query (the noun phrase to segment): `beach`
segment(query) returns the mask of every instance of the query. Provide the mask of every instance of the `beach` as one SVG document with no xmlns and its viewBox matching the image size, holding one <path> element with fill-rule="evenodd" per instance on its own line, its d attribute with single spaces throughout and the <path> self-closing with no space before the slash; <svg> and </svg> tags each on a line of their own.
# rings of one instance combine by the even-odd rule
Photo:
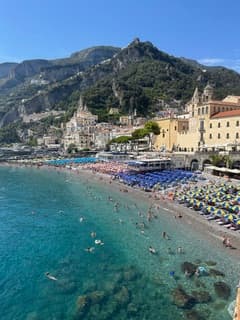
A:
<svg viewBox="0 0 240 320">
<path fill-rule="evenodd" d="M 229 234 L 236 250 L 223 247 L 222 236 L 225 229 L 205 220 L 194 211 L 169 200 L 155 200 L 150 192 L 146 192 L 124 185 L 105 174 L 94 173 L 90 171 L 43 166 L 39 168 L 33 167 L 24 167 L 18 168 L 8 166 L 1 172 L 11 181 L 22 181 L 26 195 L 14 185 L 14 190 L 21 193 L 22 198 L 26 197 L 25 209 L 19 211 L 19 221 L 23 220 L 26 227 L 29 245 L 35 247 L 33 240 L 40 249 L 38 269 L 31 277 L 41 284 L 40 288 L 37 284 L 38 296 L 27 309 L 28 314 L 45 315 L 46 320 L 54 316 L 60 320 L 59 309 L 63 315 L 75 313 L 76 299 L 83 299 L 97 290 L 103 291 L 113 300 L 119 299 L 119 295 L 112 292 L 108 294 L 105 288 L 109 286 L 108 281 L 115 283 L 112 279 L 121 278 L 130 268 L 132 276 L 127 276 L 129 280 L 118 280 L 115 290 L 122 286 L 128 288 L 128 295 L 124 288 L 125 302 L 120 310 L 111 317 L 111 319 L 128 319 L 131 313 L 133 319 L 146 316 L 150 319 L 162 318 L 167 319 L 190 319 L 196 312 L 208 319 L 218 319 L 218 311 L 222 314 L 222 319 L 229 319 L 226 309 L 235 296 L 235 287 L 238 282 L 239 267 L 237 262 L 239 257 L 238 234 L 231 232 Z M 187 262 L 206 266 L 210 271 L 214 268 L 225 273 L 225 277 L 217 276 L 201 278 L 212 297 L 212 302 L 199 303 L 189 309 L 176 306 L 171 299 L 179 293 L 177 288 L 181 285 L 188 293 L 196 291 L 197 280 L 194 275 L 191 279 L 186 278 L 182 270 L 183 264 Z M 232 285 L 231 297 L 226 300 L 217 298 L 213 289 L 214 282 L 223 280 Z M 64 293 L 59 291 L 58 286 L 47 282 L 44 275 L 47 271 L 56 278 L 67 283 L 68 289 L 64 288 Z M 103 247 L 96 245 L 89 235 L 93 230 L 104 243 Z M 106 303 L 113 313 L 114 305 L 104 299 L 100 305 L 106 310 Z M 85 318 L 91 319 L 96 306 L 92 304 Z M 135 309 L 126 313 L 127 308 L 133 308 L 132 304 L 145 307 L 138 307 L 138 315 L 134 315 Z M 29 221 L 36 228 L 35 237 L 29 232 Z M 150 222 L 146 219 L 150 207 L 154 215 Z M 95 246 L 94 253 L 87 253 L 85 249 Z M 147 251 L 151 247 L 157 251 L 156 255 Z M 184 254 L 178 254 L 178 247 L 183 247 Z M 170 240 L 162 238 L 164 232 L 169 236 Z M 28 192 L 36 189 L 31 197 L 27 196 Z M 101 308 L 95 318 L 100 320 Z M 18 212 L 15 206 L 11 217 Z M 29 251 L 35 256 L 35 249 Z M 119 202 L 118 209 L 114 207 Z M 183 218 L 177 218 L 180 213 Z M 17 319 L 27 319 L 26 316 Z M 145 227 L 141 229 L 144 221 Z M 208 264 L 214 264 L 213 268 Z M 102 271 L 96 273 L 96 269 Z"/>
</svg>

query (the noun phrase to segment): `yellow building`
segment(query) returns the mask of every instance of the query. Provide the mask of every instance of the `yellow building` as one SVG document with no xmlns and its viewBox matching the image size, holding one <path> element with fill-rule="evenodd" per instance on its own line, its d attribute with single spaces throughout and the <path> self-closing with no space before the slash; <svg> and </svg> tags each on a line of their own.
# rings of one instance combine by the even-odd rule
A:
<svg viewBox="0 0 240 320">
<path fill-rule="evenodd" d="M 158 124 L 160 128 L 160 134 L 156 136 L 154 144 L 155 149 L 160 150 L 172 151 L 176 149 L 177 143 L 177 138 L 178 134 L 182 132 L 186 132 L 188 129 L 188 119 L 172 118 L 165 118 L 161 119 L 157 119 L 156 121 Z"/>
<path fill-rule="evenodd" d="M 213 150 L 217 149 L 222 150 L 232 150 L 238 146 L 238 143 L 240 147 L 239 131 L 240 115 L 240 96 L 228 96 L 224 99 L 220 101 L 212 100 L 213 92 L 213 88 L 208 84 L 201 95 L 196 87 L 193 97 L 186 107 L 186 111 L 188 112 L 188 119 L 181 119 L 177 118 L 173 119 L 161 119 L 157 121 L 161 129 L 161 133 L 157 139 L 156 138 L 155 148 L 159 150 L 164 146 L 166 150 L 170 151 L 174 150 L 192 152 L 200 150 Z"/>
</svg>

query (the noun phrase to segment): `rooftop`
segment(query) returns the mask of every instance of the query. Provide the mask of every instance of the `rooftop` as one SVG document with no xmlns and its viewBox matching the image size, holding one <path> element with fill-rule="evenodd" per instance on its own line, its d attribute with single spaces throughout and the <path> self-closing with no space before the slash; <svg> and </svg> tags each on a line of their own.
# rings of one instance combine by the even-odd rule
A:
<svg viewBox="0 0 240 320">
<path fill-rule="evenodd" d="M 227 111 L 219 112 L 213 115 L 211 118 L 212 119 L 220 118 L 235 117 L 239 116 L 240 118 L 240 110 L 229 110 L 231 111 Z"/>
</svg>

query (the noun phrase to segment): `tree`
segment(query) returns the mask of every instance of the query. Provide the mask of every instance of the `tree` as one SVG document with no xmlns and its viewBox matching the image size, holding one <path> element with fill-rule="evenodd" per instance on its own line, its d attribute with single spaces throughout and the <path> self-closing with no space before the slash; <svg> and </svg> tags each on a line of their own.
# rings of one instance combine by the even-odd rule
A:
<svg viewBox="0 0 240 320">
<path fill-rule="evenodd" d="M 29 138 L 28 145 L 29 145 L 33 147 L 38 146 L 37 138 L 32 136 Z"/>
<path fill-rule="evenodd" d="M 68 146 L 67 151 L 69 153 L 74 153 L 78 151 L 78 150 L 75 144 L 73 143 L 72 143 Z"/>
<path fill-rule="evenodd" d="M 153 121 L 149 121 L 145 123 L 144 128 L 150 133 L 154 133 L 152 134 L 159 135 L 160 133 L 160 128 L 157 122 Z"/>
<path fill-rule="evenodd" d="M 132 140 L 132 137 L 126 136 L 119 136 L 119 137 L 112 139 L 109 144 L 114 143 L 127 143 Z"/>
<path fill-rule="evenodd" d="M 144 128 L 139 128 L 141 129 L 136 129 L 136 130 L 132 132 L 132 136 L 133 140 L 136 140 L 141 139 L 148 135 L 149 133 L 149 131 L 148 130 Z"/>
</svg>

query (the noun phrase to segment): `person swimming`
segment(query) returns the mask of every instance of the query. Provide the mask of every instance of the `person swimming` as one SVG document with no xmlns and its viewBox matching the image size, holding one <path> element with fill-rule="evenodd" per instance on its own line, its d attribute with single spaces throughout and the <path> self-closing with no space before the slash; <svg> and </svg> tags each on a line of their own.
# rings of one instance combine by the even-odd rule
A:
<svg viewBox="0 0 240 320">
<path fill-rule="evenodd" d="M 79 220 L 81 224 L 84 220 L 84 217 L 80 217 Z"/>
<path fill-rule="evenodd" d="M 95 242 L 95 244 L 100 245 L 104 245 L 104 244 L 100 239 L 96 239 Z"/>
<path fill-rule="evenodd" d="M 96 236 L 96 232 L 93 232 L 93 230 L 90 234 L 92 238 L 95 238 Z"/>
<path fill-rule="evenodd" d="M 48 279 L 55 281 L 59 280 L 58 279 L 50 274 L 49 272 L 46 272 L 45 275 Z"/>
<path fill-rule="evenodd" d="M 89 247 L 84 250 L 87 252 L 91 253 L 96 249 L 94 247 Z"/>
<path fill-rule="evenodd" d="M 149 245 L 149 249 L 148 249 L 151 254 L 156 254 L 157 253 L 155 249 L 156 248 L 154 248 L 150 246 Z"/>
</svg>

